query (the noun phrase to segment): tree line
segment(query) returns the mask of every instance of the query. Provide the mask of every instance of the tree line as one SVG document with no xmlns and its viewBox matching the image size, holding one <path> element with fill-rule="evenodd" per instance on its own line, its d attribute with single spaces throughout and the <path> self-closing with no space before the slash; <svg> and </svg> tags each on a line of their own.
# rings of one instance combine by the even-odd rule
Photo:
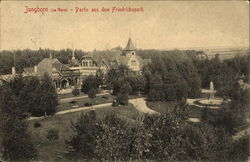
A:
<svg viewBox="0 0 250 162">
<path fill-rule="evenodd" d="M 24 68 L 27 67 L 33 67 L 36 65 L 45 58 L 49 58 L 50 53 L 52 54 L 53 58 L 57 58 L 61 63 L 65 64 L 69 64 L 69 60 L 71 59 L 73 51 L 72 49 L 53 50 L 49 49 L 41 49 L 41 48 L 38 50 L 32 50 L 28 49 L 20 50 L 16 50 L 10 51 L 4 50 L 0 52 L 0 75 L 6 74 L 10 74 L 11 72 L 11 67 L 15 66 L 17 71 L 18 73 L 22 73 Z M 75 50 L 75 56 L 78 60 L 79 59 L 84 55 L 87 53 L 81 50 Z M 15 65 L 14 64 L 15 61 Z"/>
</svg>

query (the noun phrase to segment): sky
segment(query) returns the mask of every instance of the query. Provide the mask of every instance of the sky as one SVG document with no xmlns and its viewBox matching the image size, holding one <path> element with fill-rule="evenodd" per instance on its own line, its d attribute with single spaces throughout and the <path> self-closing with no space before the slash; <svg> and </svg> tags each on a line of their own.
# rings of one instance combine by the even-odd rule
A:
<svg viewBox="0 0 250 162">
<path fill-rule="evenodd" d="M 249 3 L 242 1 L 191 1 L 187 2 L 183 1 L 118 1 L 79 1 L 75 2 L 61 1 L 1 1 L 1 39 L 0 50 L 24 49 L 28 48 L 32 49 L 47 48 L 56 50 L 70 48 L 80 49 L 85 51 L 109 49 L 118 46 L 125 47 L 130 36 L 133 41 L 137 49 L 162 49 L 185 48 L 202 47 L 206 48 L 219 47 L 249 47 Z M 117 12 L 113 13 L 109 12 L 106 13 L 102 12 L 87 12 L 75 13 L 75 7 L 92 9 L 93 8 L 131 7 L 136 8 L 143 7 L 143 12 L 138 12 L 134 13 L 128 12 Z M 64 13 L 57 12 L 33 13 L 24 13 L 26 6 L 33 8 L 37 7 L 50 9 L 55 8 L 63 8 L 72 9 L 72 11 Z"/>
</svg>

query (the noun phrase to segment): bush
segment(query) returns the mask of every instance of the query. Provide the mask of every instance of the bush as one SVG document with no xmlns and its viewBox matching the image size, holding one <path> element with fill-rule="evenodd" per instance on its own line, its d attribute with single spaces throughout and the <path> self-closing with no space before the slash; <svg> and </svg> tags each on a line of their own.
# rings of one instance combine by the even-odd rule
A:
<svg viewBox="0 0 250 162">
<path fill-rule="evenodd" d="M 97 89 L 93 88 L 91 88 L 88 93 L 88 97 L 93 99 L 94 98 L 96 97 Z"/>
<path fill-rule="evenodd" d="M 34 125 L 35 128 L 37 128 L 41 126 L 42 125 L 38 122 L 35 122 Z"/>
<path fill-rule="evenodd" d="M 128 94 L 124 93 L 119 93 L 117 97 L 117 102 L 121 105 L 128 105 Z"/>
<path fill-rule="evenodd" d="M 119 106 L 119 102 L 116 101 L 118 100 L 114 100 L 112 104 L 112 106 L 117 107 L 115 106 Z"/>
<path fill-rule="evenodd" d="M 72 93 L 75 97 L 80 95 L 80 91 L 79 88 L 78 90 L 76 86 L 72 91 Z"/>
<path fill-rule="evenodd" d="M 59 131 L 55 129 L 50 129 L 47 134 L 47 139 L 50 140 L 50 141 L 59 139 Z"/>
<path fill-rule="evenodd" d="M 83 105 L 87 106 L 92 106 L 92 103 L 88 103 L 88 102 Z"/>
<path fill-rule="evenodd" d="M 74 100 L 69 102 L 72 104 L 76 104 L 78 102 Z"/>
</svg>

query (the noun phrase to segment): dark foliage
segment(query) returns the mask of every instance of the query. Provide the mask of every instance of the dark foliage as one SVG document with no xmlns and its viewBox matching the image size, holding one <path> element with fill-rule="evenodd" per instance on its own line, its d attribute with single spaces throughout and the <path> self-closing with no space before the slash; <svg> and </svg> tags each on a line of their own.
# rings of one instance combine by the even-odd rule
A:
<svg viewBox="0 0 250 162">
<path fill-rule="evenodd" d="M 18 100 L 18 96 L 16 95 L 20 94 L 12 90 L 13 87 L 9 85 L 11 84 L 5 83 L 4 84 L 0 86 L 0 117 L 1 115 L 0 122 L 0 143 L 1 141 L 0 147 L 2 158 L 7 161 L 23 161 L 34 160 L 37 156 L 37 152 L 34 147 L 31 141 L 30 135 L 28 133 L 27 128 L 27 124 L 24 119 L 26 117 L 24 109 L 21 109 Z M 15 84 L 16 80 L 12 83 Z"/>
<path fill-rule="evenodd" d="M 80 95 L 80 91 L 76 86 L 72 91 L 72 93 L 75 97 Z"/>
<path fill-rule="evenodd" d="M 145 91 L 149 100 L 154 101 L 169 101 L 180 100 L 187 97 L 198 97 L 200 94 L 200 79 L 198 74 L 193 64 L 189 59 L 184 57 L 186 55 L 182 56 L 178 56 L 178 61 L 176 57 L 162 56 L 156 56 L 152 58 L 152 63 L 145 67 L 143 72 L 146 79 L 146 84 Z"/>
<path fill-rule="evenodd" d="M 70 154 L 75 158 L 91 159 L 96 158 L 104 160 L 127 160 L 131 159 L 136 160 L 141 160 L 145 159 L 149 160 L 174 161 L 190 160 L 191 161 L 227 161 L 232 159 L 237 160 L 246 160 L 247 156 L 247 139 L 245 138 L 235 142 L 228 133 L 222 128 L 217 128 L 205 123 L 189 123 L 181 116 L 177 112 L 177 111 L 172 114 L 139 116 L 137 120 L 132 124 L 128 124 L 123 120 L 119 118 L 114 114 L 108 114 L 102 118 L 97 119 L 95 114 L 93 111 L 85 114 L 82 114 L 75 124 L 73 124 L 73 129 L 76 133 L 69 141 L 65 142 L 72 148 Z"/>
<path fill-rule="evenodd" d="M 95 88 L 91 88 L 88 92 L 88 97 L 92 99 L 96 97 L 97 91 L 97 89 Z"/>
<path fill-rule="evenodd" d="M 39 122 L 35 122 L 34 125 L 35 128 L 41 127 L 41 124 Z"/>
<path fill-rule="evenodd" d="M 117 96 L 116 102 L 121 105 L 128 105 L 128 94 L 126 93 L 119 93 Z"/>
<path fill-rule="evenodd" d="M 143 92 L 145 84 L 144 77 L 143 75 L 139 75 L 132 71 L 126 66 L 125 65 L 121 65 L 116 69 L 110 69 L 107 74 L 106 77 L 106 82 L 109 88 L 113 90 L 113 95 L 118 95 L 118 93 L 136 94 L 139 92 Z"/>
<path fill-rule="evenodd" d="M 55 129 L 50 129 L 47 134 L 47 139 L 50 140 L 50 141 L 59 139 L 59 131 Z"/>
<path fill-rule="evenodd" d="M 95 76 L 91 76 L 93 75 L 87 77 L 83 80 L 82 84 L 81 91 L 86 94 L 87 94 L 91 91 L 90 90 L 92 91 L 91 94 L 93 91 L 94 89 L 97 93 L 98 88 L 99 84 L 98 86 L 98 81 Z"/>
<path fill-rule="evenodd" d="M 83 105 L 87 106 L 92 106 L 92 103 L 88 103 L 88 102 Z"/>
<path fill-rule="evenodd" d="M 81 158 L 86 158 L 93 157 L 96 144 L 95 138 L 96 138 L 98 132 L 98 127 L 96 124 L 96 115 L 94 111 L 90 111 L 90 112 L 83 114 L 78 118 L 76 123 L 73 123 L 72 121 L 72 128 L 75 132 L 75 135 L 71 137 L 71 139 L 67 141 L 66 142 L 70 149 L 70 151 L 68 154 L 69 157 L 72 158 L 76 159 Z"/>
</svg>

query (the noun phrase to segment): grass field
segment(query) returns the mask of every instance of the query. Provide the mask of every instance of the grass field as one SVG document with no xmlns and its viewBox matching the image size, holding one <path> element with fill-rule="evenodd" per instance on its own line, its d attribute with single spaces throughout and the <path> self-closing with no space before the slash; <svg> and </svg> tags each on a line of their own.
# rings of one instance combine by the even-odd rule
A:
<svg viewBox="0 0 250 162">
<path fill-rule="evenodd" d="M 70 113 L 62 115 L 52 116 L 42 119 L 28 121 L 29 130 L 31 133 L 32 142 L 33 142 L 35 146 L 39 153 L 39 159 L 37 160 L 46 161 L 60 161 L 65 160 L 65 150 L 67 150 L 67 148 L 65 144 L 65 140 L 68 140 L 74 133 L 71 128 L 71 121 L 75 122 L 77 118 L 82 114 L 80 113 L 85 113 L 90 110 L 85 110 L 85 111 Z M 119 117 L 129 122 L 133 121 L 137 117 L 139 112 L 131 105 L 131 104 L 127 106 L 111 107 L 107 107 L 100 109 L 95 110 L 98 116 L 102 116 L 106 114 L 107 113 L 113 112 L 119 116 L 117 117 Z M 54 141 L 50 141 L 46 138 L 47 134 L 47 132 L 51 129 L 55 129 L 59 131 L 59 139 Z M 34 127 L 34 123 L 38 121 L 41 125 L 41 127 L 35 128 Z"/>
<path fill-rule="evenodd" d="M 173 111 L 174 107 L 176 104 L 175 102 L 164 102 L 158 101 L 154 102 L 148 101 L 146 103 L 148 107 L 158 112 L 163 113 L 171 113 Z"/>
<path fill-rule="evenodd" d="M 153 102 L 147 101 L 147 106 L 152 109 L 158 112 L 163 113 L 169 113 L 173 112 L 174 108 L 174 106 L 177 104 L 174 102 L 159 102 L 161 101 Z M 199 107 L 195 106 L 189 106 L 189 117 L 192 118 L 200 118 L 202 114 L 202 111 L 203 109 Z"/>
<path fill-rule="evenodd" d="M 72 106 L 77 105 L 80 107 L 85 106 L 85 103 L 92 103 L 92 105 L 96 105 L 106 103 L 111 102 L 113 101 L 115 97 L 111 95 L 107 94 L 107 95 L 98 96 L 93 99 L 87 97 L 87 98 L 74 99 L 64 102 L 59 102 L 59 104 L 56 109 L 56 111 L 61 111 L 70 109 L 75 108 Z M 75 104 L 69 103 L 72 101 L 77 101 L 77 103 Z"/>
<path fill-rule="evenodd" d="M 104 94 L 106 95 L 96 96 L 96 97 L 92 99 L 87 97 L 85 98 L 75 99 L 67 100 L 69 101 L 60 102 L 60 100 L 59 99 L 59 104 L 56 109 L 56 112 L 60 111 L 67 110 L 75 108 L 77 108 L 73 106 L 83 107 L 87 103 L 92 103 L 92 105 L 96 105 L 106 103 L 112 103 L 116 97 L 110 94 Z M 63 99 L 74 97 L 71 93 L 66 93 L 68 94 L 62 94 L 63 95 L 64 95 Z M 142 96 L 134 95 L 129 95 L 129 99 L 134 99 Z M 76 104 L 72 104 L 71 101 L 77 101 L 77 103 Z M 61 97 L 57 98 L 60 99 L 60 98 Z M 58 96 L 61 96 L 61 94 L 60 95 Z M 61 98 L 62 100 L 62 97 Z"/>
<path fill-rule="evenodd" d="M 71 93 L 67 93 L 63 94 L 58 94 L 58 99 L 60 100 L 61 99 L 74 97 L 75 96 Z M 77 97 L 83 96 L 87 96 L 87 95 L 81 92 L 80 91 L 80 95 Z"/>
</svg>

